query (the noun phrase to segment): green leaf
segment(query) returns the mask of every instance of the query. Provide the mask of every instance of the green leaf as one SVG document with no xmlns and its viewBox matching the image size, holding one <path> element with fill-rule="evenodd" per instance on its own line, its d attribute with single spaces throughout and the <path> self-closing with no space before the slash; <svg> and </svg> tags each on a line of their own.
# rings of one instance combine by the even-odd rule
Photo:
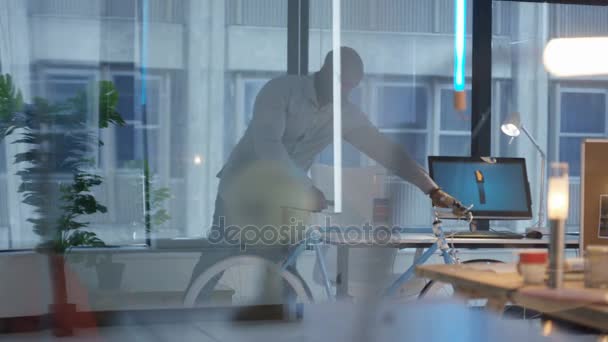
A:
<svg viewBox="0 0 608 342">
<path fill-rule="evenodd" d="M 69 235 L 66 241 L 67 244 L 72 247 L 82 246 L 101 247 L 105 246 L 105 243 L 100 239 L 99 239 L 95 233 L 86 231 L 76 230 Z"/>
<path fill-rule="evenodd" d="M 23 99 L 20 91 L 16 89 L 11 76 L 9 74 L 1 75 L 0 73 L 0 123 L 8 123 L 16 112 L 21 111 L 23 107 Z M 5 135 L 8 135 L 5 130 Z"/>
<path fill-rule="evenodd" d="M 99 128 L 105 128 L 109 127 L 109 124 L 114 124 L 120 126 L 124 126 L 126 123 L 119 113 L 116 110 L 118 103 L 119 95 L 113 83 L 109 81 L 100 81 L 99 84 Z"/>
</svg>

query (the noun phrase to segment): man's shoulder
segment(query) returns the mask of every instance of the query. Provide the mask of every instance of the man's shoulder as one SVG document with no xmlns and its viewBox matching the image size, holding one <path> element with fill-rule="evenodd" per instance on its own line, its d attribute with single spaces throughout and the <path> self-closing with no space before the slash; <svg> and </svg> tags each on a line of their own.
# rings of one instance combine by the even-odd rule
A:
<svg viewBox="0 0 608 342">
<path fill-rule="evenodd" d="M 286 95 L 294 93 L 299 93 L 305 90 L 307 85 L 307 76 L 291 75 L 285 74 L 273 78 L 266 83 L 262 89 L 262 92 L 269 94 L 281 94 Z"/>
<path fill-rule="evenodd" d="M 308 76 L 295 75 L 289 74 L 285 74 L 278 76 L 271 79 L 268 83 L 269 84 L 274 84 L 286 86 L 287 85 L 298 85 L 303 83 L 306 82 Z"/>
</svg>

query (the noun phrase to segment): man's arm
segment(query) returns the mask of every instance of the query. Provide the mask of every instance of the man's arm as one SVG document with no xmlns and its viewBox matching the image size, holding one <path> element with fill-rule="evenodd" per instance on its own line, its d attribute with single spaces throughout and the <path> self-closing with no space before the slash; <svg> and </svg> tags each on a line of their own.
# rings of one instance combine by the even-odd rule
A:
<svg viewBox="0 0 608 342">
<path fill-rule="evenodd" d="M 385 136 L 375 127 L 371 123 L 361 125 L 347 132 L 344 137 L 351 144 L 371 158 L 401 178 L 413 184 L 426 194 L 428 194 L 438 187 L 423 168 L 400 146 Z"/>
<path fill-rule="evenodd" d="M 463 206 L 458 200 L 441 190 L 424 169 L 400 146 L 384 135 L 365 118 L 359 118 L 356 126 L 345 133 L 344 138 L 354 146 L 371 158 L 403 179 L 417 186 L 421 191 L 430 196 L 434 207 L 451 208 L 454 213 L 457 217 L 464 217 L 469 215 L 468 209 Z"/>
</svg>

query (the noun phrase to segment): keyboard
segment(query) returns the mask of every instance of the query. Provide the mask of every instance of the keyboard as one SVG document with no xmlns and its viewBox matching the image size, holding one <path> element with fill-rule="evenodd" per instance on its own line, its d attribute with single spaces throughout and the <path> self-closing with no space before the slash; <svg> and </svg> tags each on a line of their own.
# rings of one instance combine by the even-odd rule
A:
<svg viewBox="0 0 608 342">
<path fill-rule="evenodd" d="M 476 239 L 523 239 L 525 235 L 512 232 L 504 231 L 478 231 L 474 232 L 468 231 L 460 231 L 456 232 L 446 232 L 444 236 L 451 238 Z"/>
</svg>

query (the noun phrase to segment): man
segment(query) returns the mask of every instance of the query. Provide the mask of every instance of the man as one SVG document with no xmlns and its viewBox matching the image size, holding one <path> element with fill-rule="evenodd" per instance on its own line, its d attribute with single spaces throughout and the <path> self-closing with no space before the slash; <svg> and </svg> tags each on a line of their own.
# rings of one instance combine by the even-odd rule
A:
<svg viewBox="0 0 608 342">
<path fill-rule="evenodd" d="M 259 206 L 271 201 L 285 192 L 290 194 L 277 202 L 293 201 L 315 210 L 322 210 L 327 206 L 324 194 L 313 186 L 306 174 L 318 154 L 332 141 L 333 135 L 333 82 L 333 53 L 328 52 L 321 70 L 309 76 L 285 75 L 271 80 L 262 88 L 255 101 L 253 117 L 244 135 L 231 154 L 228 161 L 218 175 L 220 182 L 214 216 L 213 240 L 218 241 L 225 239 L 223 228 L 226 222 L 245 211 L 262 212 Z M 350 47 L 341 47 L 341 75 L 343 138 L 355 147 L 404 180 L 413 184 L 430 197 L 434 206 L 453 209 L 457 215 L 465 214 L 465 209 L 457 200 L 441 190 L 420 165 L 415 162 L 403 148 L 379 132 L 358 107 L 348 101 L 350 93 L 360 82 L 364 74 L 363 62 L 357 52 Z M 234 206 L 235 198 L 241 202 L 246 193 L 254 194 L 253 210 L 233 210 L 233 214 L 228 214 L 229 208 Z M 194 277 L 215 262 L 203 254 L 195 269 Z M 293 188 L 300 189 L 299 193 L 305 193 L 304 199 L 295 197 Z M 284 187 L 285 191 L 270 191 L 281 187 L 277 183 L 290 185 Z M 261 199 L 267 192 L 272 192 L 272 198 Z M 290 181 L 285 181 L 280 174 L 289 174 Z M 264 256 L 277 260 L 279 256 Z M 272 168 L 266 165 L 281 165 Z"/>
<path fill-rule="evenodd" d="M 315 158 L 332 140 L 333 129 L 332 125 L 333 73 L 332 52 L 329 52 L 320 71 L 310 76 L 287 75 L 270 80 L 261 90 L 256 99 L 252 121 L 244 135 L 231 154 L 228 161 L 218 175 L 220 181 L 218 201 L 222 201 L 222 193 L 229 181 L 248 164 L 255 161 L 281 161 L 291 166 L 301 174 L 303 182 L 307 181 L 306 173 L 311 166 Z M 362 79 L 364 70 L 361 58 L 353 48 L 341 47 L 342 68 L 341 78 L 343 107 L 343 138 L 355 147 L 404 180 L 413 184 L 430 196 L 434 206 L 458 209 L 462 208 L 459 202 L 441 190 L 428 175 L 421 166 L 416 163 L 403 148 L 379 132 L 361 111 L 358 107 L 348 101 L 349 95 Z M 326 204 L 322 193 L 316 189 L 311 188 L 317 195 L 320 208 L 325 208 Z"/>
</svg>

